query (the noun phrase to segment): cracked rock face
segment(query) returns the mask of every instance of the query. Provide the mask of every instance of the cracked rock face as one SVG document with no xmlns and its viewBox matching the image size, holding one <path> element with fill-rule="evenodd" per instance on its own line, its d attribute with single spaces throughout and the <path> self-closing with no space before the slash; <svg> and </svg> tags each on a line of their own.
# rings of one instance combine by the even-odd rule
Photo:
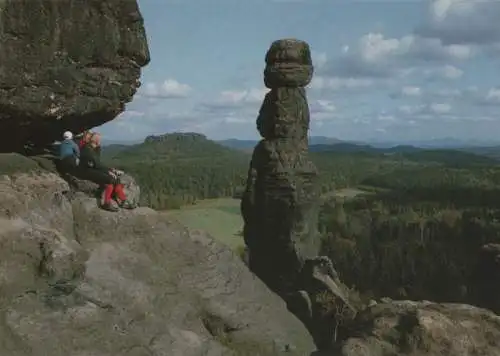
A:
<svg viewBox="0 0 500 356">
<path fill-rule="evenodd" d="M 471 355 L 486 356 L 500 356 L 500 317 L 490 311 L 464 304 L 460 304 L 405 301 L 389 301 L 375 305 L 364 310 L 360 313 L 334 352 L 330 353 L 317 353 L 317 356 L 421 356 L 425 355 L 432 356 L 467 356 Z"/>
<path fill-rule="evenodd" d="M 142 67 L 149 63 L 150 57 L 143 22 L 136 0 L 93 0 L 83 1 L 61 0 L 0 0 L 0 152 L 11 152 L 20 150 L 25 143 L 30 142 L 40 146 L 50 143 L 68 129 L 77 133 L 112 120 L 123 111 L 125 103 L 130 101 L 140 84 L 139 79 Z"/>
<path fill-rule="evenodd" d="M 308 148 L 309 110 L 304 86 L 310 82 L 313 72 L 309 45 L 301 40 L 286 39 L 273 42 L 266 55 L 266 67 L 264 71 L 264 81 L 266 86 L 271 89 L 266 95 L 257 118 L 257 128 L 263 139 L 255 148 L 250 165 L 246 190 L 242 199 L 242 214 L 245 222 L 244 231 L 245 242 L 249 250 L 249 267 L 273 290 L 283 296 L 295 290 L 304 260 L 318 256 L 320 242 L 317 230 L 319 195 L 317 181 L 317 170 L 308 157 Z"/>
<path fill-rule="evenodd" d="M 292 39 L 283 39 L 272 43 L 266 55 L 266 66 L 264 72 L 264 83 L 270 90 L 264 98 L 256 123 L 257 129 L 263 138 L 255 148 L 250 165 L 245 193 L 242 198 L 241 209 L 244 220 L 244 239 L 249 251 L 249 268 L 286 301 L 289 309 L 304 322 L 320 349 L 328 349 L 335 338 L 335 325 L 342 319 L 352 319 L 357 313 L 349 299 L 348 290 L 338 278 L 332 263 L 327 257 L 319 256 L 320 238 L 317 229 L 317 222 L 320 198 L 317 181 L 318 172 L 308 156 L 308 135 L 310 116 L 305 87 L 312 80 L 313 70 L 309 45 L 303 41 Z"/>
<path fill-rule="evenodd" d="M 31 170 L 30 159 L 14 154 L 0 155 L 0 355 L 19 356 L 49 355 L 53 356 L 86 355 L 113 356 L 117 355 L 214 356 L 246 356 L 307 355 L 314 350 L 313 341 L 298 319 L 287 312 L 285 304 L 248 270 L 241 260 L 230 249 L 218 244 L 204 232 L 188 230 L 158 212 L 145 207 L 113 213 L 98 209 L 95 198 L 81 192 L 69 194 L 70 186 L 57 175 L 44 171 L 33 173 L 12 173 L 16 168 Z M 1 162 L 10 163 L 9 174 Z"/>
</svg>

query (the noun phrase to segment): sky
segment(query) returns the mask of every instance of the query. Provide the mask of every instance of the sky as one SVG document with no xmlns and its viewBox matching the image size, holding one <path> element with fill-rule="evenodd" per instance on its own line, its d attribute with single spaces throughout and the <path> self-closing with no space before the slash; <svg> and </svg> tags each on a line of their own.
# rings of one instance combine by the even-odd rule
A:
<svg viewBox="0 0 500 356">
<path fill-rule="evenodd" d="M 138 0 L 145 24 L 152 61 L 142 70 L 141 87 L 119 118 L 99 128 L 108 140 L 139 140 L 148 135 L 172 132 L 199 132 L 211 139 L 260 139 L 254 122 L 266 91 L 263 82 L 264 56 L 271 43 L 279 38 L 296 38 L 309 42 L 315 68 L 314 78 L 307 88 L 311 119 L 310 135 L 334 137 L 345 140 L 409 141 L 451 137 L 464 140 L 500 140 L 500 0 L 397 0 L 386 1 L 364 0 Z"/>
</svg>

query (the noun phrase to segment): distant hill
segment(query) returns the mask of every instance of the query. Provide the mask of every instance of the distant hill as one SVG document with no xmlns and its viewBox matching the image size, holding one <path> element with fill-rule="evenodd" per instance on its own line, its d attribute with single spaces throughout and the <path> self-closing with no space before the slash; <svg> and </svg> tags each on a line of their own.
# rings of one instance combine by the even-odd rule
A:
<svg viewBox="0 0 500 356">
<path fill-rule="evenodd" d="M 249 150 L 253 150 L 256 145 L 259 141 L 257 140 L 243 140 L 232 138 L 233 139 L 228 139 L 216 141 L 218 143 L 227 147 L 235 149 L 248 151 Z M 329 145 L 344 142 L 336 138 L 327 137 L 323 136 L 310 136 L 309 139 L 309 145 Z"/>
<path fill-rule="evenodd" d="M 465 151 L 448 149 L 423 149 L 419 151 L 409 152 L 402 153 L 402 155 L 405 159 L 416 162 L 436 162 L 448 166 L 462 167 L 481 166 L 489 165 L 491 166 L 500 164 L 500 162 L 493 158 Z"/>
<path fill-rule="evenodd" d="M 386 148 L 380 148 L 367 144 L 363 144 L 344 142 L 332 144 L 313 144 L 309 146 L 310 152 L 345 152 L 343 153 L 356 152 L 379 153 L 379 154 L 390 153 L 394 153 L 415 152 L 423 150 L 417 147 L 411 146 L 406 146 L 402 145 Z"/>
<path fill-rule="evenodd" d="M 232 139 L 217 141 L 210 140 L 205 135 L 196 133 L 170 133 L 165 135 L 148 136 L 142 143 L 129 145 L 125 144 L 113 144 L 106 146 L 103 151 L 106 158 L 116 161 L 144 163 L 146 161 L 177 161 L 204 162 L 213 161 L 214 164 L 235 164 L 241 167 L 239 162 L 248 163 L 249 154 L 258 142 L 257 140 L 244 140 Z M 398 145 L 390 147 L 375 147 L 369 144 L 343 141 L 322 136 L 311 136 L 309 149 L 311 153 L 327 153 L 348 154 L 353 153 L 380 156 L 394 156 L 416 162 L 434 162 L 454 166 L 487 165 L 496 165 L 500 156 L 500 146 L 488 147 L 468 147 L 456 149 L 435 149 L 423 148 L 410 145 Z"/>
<path fill-rule="evenodd" d="M 103 154 L 104 154 L 108 157 L 112 157 L 124 150 L 128 149 L 133 145 L 127 144 L 129 145 L 121 144 L 110 144 L 108 145 L 102 145 L 103 149 Z"/>
<path fill-rule="evenodd" d="M 196 133 L 171 133 L 163 135 L 147 136 L 143 143 L 132 145 L 107 145 L 103 151 L 107 159 L 132 161 L 146 162 L 144 160 L 194 160 L 201 159 L 218 161 L 223 158 L 232 158 L 245 160 L 247 156 L 241 152 L 221 145 L 214 141 L 210 140 L 204 135 Z"/>
<path fill-rule="evenodd" d="M 149 136 L 142 143 L 131 145 L 116 144 L 103 147 L 103 159 L 108 165 L 122 169 L 135 177 L 140 185 L 143 193 L 143 202 L 156 209 L 169 209 L 192 203 L 200 199 L 237 196 L 246 182 L 251 149 L 244 150 L 240 147 L 252 147 L 258 142 L 233 140 L 231 144 L 237 143 L 240 148 L 234 149 L 196 133 L 172 133 L 164 135 Z M 449 149 L 425 149 L 407 145 L 402 145 L 386 148 L 374 147 L 368 144 L 345 142 L 332 140 L 332 144 L 310 144 L 311 158 L 321 173 L 318 182 L 323 192 L 344 187 L 355 187 L 359 185 L 381 187 L 399 187 L 399 184 L 424 184 L 431 184 L 435 181 L 446 182 L 460 178 L 462 182 L 483 181 L 491 185 L 489 177 L 484 178 L 482 172 L 488 171 L 500 162 L 490 157 L 463 150 Z M 312 142 L 325 142 L 325 138 L 313 139 Z"/>
<path fill-rule="evenodd" d="M 244 150 L 246 151 L 251 150 L 255 147 L 258 142 L 257 140 L 249 140 L 229 139 L 225 139 L 227 140 L 223 140 L 215 141 L 218 143 L 226 147 L 235 149 L 240 150 Z"/>
<path fill-rule="evenodd" d="M 164 209 L 177 208 L 182 205 L 192 203 L 198 199 L 203 199 L 233 196 L 246 180 L 250 154 L 223 146 L 198 133 L 172 133 L 164 135 L 149 136 L 142 143 L 128 146 L 118 145 L 112 145 L 103 148 L 103 159 L 108 165 L 122 169 L 135 177 L 141 186 L 141 194 L 144 203 L 156 209 Z"/>
<path fill-rule="evenodd" d="M 311 136 L 309 139 L 309 146 L 325 146 L 343 144 L 348 144 L 344 147 L 346 151 L 359 150 L 359 146 L 366 148 L 387 149 L 391 149 L 399 152 L 403 150 L 413 151 L 417 149 L 449 149 L 472 150 L 489 147 L 497 147 L 500 152 L 500 145 L 493 144 L 495 143 L 470 140 L 463 140 L 452 138 L 448 138 L 424 140 L 417 140 L 404 142 L 398 141 L 360 141 L 342 140 L 334 137 L 318 136 Z M 232 138 L 216 141 L 220 144 L 231 148 L 248 151 L 253 149 L 259 140 L 243 140 Z M 315 150 L 329 150 L 325 147 L 316 147 Z M 338 146 L 334 149 L 338 150 L 343 146 Z"/>
<path fill-rule="evenodd" d="M 455 149 L 475 153 L 492 157 L 500 157 L 500 142 L 492 141 L 464 140 L 448 137 L 436 139 L 405 141 L 384 141 L 374 140 L 360 141 L 342 140 L 334 137 L 320 136 L 313 136 L 309 137 L 309 146 L 330 145 L 335 145 L 341 143 L 346 143 L 367 148 L 370 147 L 380 149 L 392 149 L 399 152 L 405 149 L 412 151 L 416 149 Z M 259 140 L 244 140 L 233 138 L 216 141 L 217 143 L 223 146 L 240 150 L 249 151 L 253 149 Z M 143 142 L 140 140 L 107 140 L 103 138 L 102 145 L 107 148 L 112 147 L 114 151 L 127 146 L 137 145 Z M 329 149 L 319 147 L 314 150 L 327 150 Z M 354 148 L 354 150 L 359 150 L 359 148 Z M 337 146 L 336 150 L 340 149 Z"/>
<path fill-rule="evenodd" d="M 136 144 L 139 144 L 143 142 L 143 139 L 137 140 L 115 140 L 103 138 L 101 140 L 101 144 L 104 148 L 105 147 L 113 145 L 128 146 Z"/>
<path fill-rule="evenodd" d="M 443 164 L 449 166 L 460 166 L 464 167 L 474 165 L 496 165 L 500 163 L 494 157 L 489 157 L 484 154 L 478 154 L 483 151 L 478 148 L 474 149 L 478 152 L 472 152 L 465 149 L 428 149 L 403 145 L 386 148 L 378 148 L 365 144 L 356 144 L 343 142 L 330 145 L 310 145 L 309 150 L 313 153 L 325 153 L 329 152 L 336 153 L 363 153 L 375 155 L 392 156 L 397 156 L 406 160 L 416 162 L 433 162 Z M 494 151 L 500 156 L 500 146 L 498 151 Z"/>
<path fill-rule="evenodd" d="M 345 142 L 349 142 L 353 143 L 355 142 L 341 140 L 336 138 L 323 136 L 313 136 L 309 137 L 309 145 L 329 145 L 341 143 Z"/>
<path fill-rule="evenodd" d="M 479 155 L 485 156 L 493 159 L 500 160 L 500 145 L 495 145 L 497 146 L 481 147 L 469 147 L 459 149 L 462 151 L 473 153 Z"/>
<path fill-rule="evenodd" d="M 378 148 L 387 148 L 396 146 L 400 145 L 411 146 L 422 148 L 433 149 L 455 149 L 468 148 L 483 147 L 498 146 L 500 143 L 497 141 L 495 141 L 464 140 L 450 137 L 446 137 L 444 138 L 430 139 L 402 141 L 390 141 L 368 140 L 365 142 L 371 145 Z"/>
</svg>

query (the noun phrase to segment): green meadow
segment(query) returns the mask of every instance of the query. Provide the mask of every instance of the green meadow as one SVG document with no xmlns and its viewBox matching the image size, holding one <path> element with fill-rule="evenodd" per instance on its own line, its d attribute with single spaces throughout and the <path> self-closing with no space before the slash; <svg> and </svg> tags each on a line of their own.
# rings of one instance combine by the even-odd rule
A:
<svg viewBox="0 0 500 356">
<path fill-rule="evenodd" d="M 237 249 L 244 245 L 242 234 L 243 222 L 240 211 L 240 199 L 222 198 L 219 199 L 212 199 L 202 200 L 193 205 L 184 206 L 179 209 L 166 211 L 165 214 L 191 229 L 200 229 L 206 231 L 213 237 L 233 249 Z"/>
</svg>

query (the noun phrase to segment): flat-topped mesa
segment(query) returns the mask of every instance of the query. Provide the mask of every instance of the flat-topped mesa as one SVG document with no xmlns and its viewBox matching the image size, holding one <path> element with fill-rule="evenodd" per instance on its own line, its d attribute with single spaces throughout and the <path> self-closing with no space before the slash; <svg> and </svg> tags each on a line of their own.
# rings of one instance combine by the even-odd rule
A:
<svg viewBox="0 0 500 356">
<path fill-rule="evenodd" d="M 250 268 L 274 290 L 283 295 L 294 289 L 304 260 L 317 256 L 319 249 L 319 241 L 317 233 L 317 222 L 319 198 L 316 180 L 317 170 L 307 157 L 307 135 L 309 127 L 309 110 L 304 86 L 311 81 L 313 70 L 309 46 L 303 41 L 287 39 L 274 42 L 267 53 L 266 58 L 267 65 L 264 74 L 265 85 L 271 89 L 264 99 L 257 121 L 257 127 L 263 139 L 255 148 L 251 162 L 247 189 L 242 202 L 242 213 L 245 220 L 244 238 L 249 250 Z"/>
<path fill-rule="evenodd" d="M 0 152 L 20 151 L 27 142 L 41 147 L 59 138 L 66 129 L 77 133 L 112 120 L 124 110 L 124 105 L 131 100 L 140 84 L 141 68 L 149 62 L 150 56 L 142 19 L 136 0 L 94 0 L 82 1 L 60 0 L 1 0 L 0 8 Z"/>
</svg>

